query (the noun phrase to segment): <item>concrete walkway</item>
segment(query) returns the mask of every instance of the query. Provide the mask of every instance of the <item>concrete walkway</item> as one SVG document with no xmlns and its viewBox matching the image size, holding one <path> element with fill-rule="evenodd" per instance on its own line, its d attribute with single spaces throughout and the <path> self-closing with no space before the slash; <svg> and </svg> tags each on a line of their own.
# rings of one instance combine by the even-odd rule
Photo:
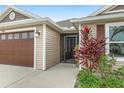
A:
<svg viewBox="0 0 124 93">
<path fill-rule="evenodd" d="M 78 68 L 76 68 L 74 64 L 70 64 L 62 63 L 60 64 L 59 64 L 51 68 L 46 71 L 38 70 L 33 70 L 32 68 L 20 67 L 14 66 L 10 66 L 10 69 L 6 70 L 6 68 L 2 67 L 6 74 L 3 77 L 3 74 L 0 74 L 0 87 L 6 87 L 23 88 L 70 88 L 74 87 L 75 82 L 76 80 L 76 76 L 78 73 Z M 0 66 L 0 68 L 0 73 L 2 70 Z M 7 74 L 8 72 L 9 74 L 9 75 Z"/>
</svg>

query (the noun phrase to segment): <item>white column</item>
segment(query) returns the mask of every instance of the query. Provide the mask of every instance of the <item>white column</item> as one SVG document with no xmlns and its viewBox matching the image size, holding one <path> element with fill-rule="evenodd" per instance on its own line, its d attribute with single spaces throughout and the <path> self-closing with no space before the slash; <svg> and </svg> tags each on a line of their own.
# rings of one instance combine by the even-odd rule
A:
<svg viewBox="0 0 124 93">
<path fill-rule="evenodd" d="M 37 69 L 36 63 L 37 65 L 36 60 L 36 27 L 34 30 L 34 69 Z"/>
<path fill-rule="evenodd" d="M 81 36 L 81 32 L 80 34 L 81 28 L 81 24 L 79 24 L 79 46 L 80 48 Z M 79 70 L 81 70 L 81 64 L 80 64 L 79 65 Z M 79 60 L 79 64 L 80 62 Z"/>
<path fill-rule="evenodd" d="M 43 52 L 42 56 L 43 54 L 43 60 L 42 65 L 43 63 L 43 68 L 41 69 L 46 70 L 46 24 L 43 24 L 43 49 L 42 54 Z"/>
<path fill-rule="evenodd" d="M 108 54 L 109 54 L 109 25 L 105 24 L 105 32 L 106 44 L 105 49 L 106 47 L 105 53 Z"/>
</svg>

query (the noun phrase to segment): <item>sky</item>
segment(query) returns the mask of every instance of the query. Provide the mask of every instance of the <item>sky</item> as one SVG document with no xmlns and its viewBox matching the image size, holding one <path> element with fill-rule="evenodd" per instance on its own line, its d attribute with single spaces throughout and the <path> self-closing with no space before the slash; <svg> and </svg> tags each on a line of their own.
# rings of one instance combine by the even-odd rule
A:
<svg viewBox="0 0 124 93">
<path fill-rule="evenodd" d="M 38 15 L 42 17 L 49 17 L 53 20 L 57 22 L 58 21 L 64 20 L 72 18 L 78 18 L 87 16 L 98 9 L 102 7 L 102 5 L 16 5 L 16 7 L 17 7 L 24 10 L 28 11 L 34 14 Z M 0 5 L 0 11 L 5 10 L 3 9 L 7 6 L 3 5 Z"/>
</svg>

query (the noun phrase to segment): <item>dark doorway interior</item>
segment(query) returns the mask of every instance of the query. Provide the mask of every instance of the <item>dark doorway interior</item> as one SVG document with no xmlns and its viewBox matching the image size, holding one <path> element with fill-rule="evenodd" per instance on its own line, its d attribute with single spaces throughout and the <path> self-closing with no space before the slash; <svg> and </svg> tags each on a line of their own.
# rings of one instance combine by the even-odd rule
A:
<svg viewBox="0 0 124 93">
<path fill-rule="evenodd" d="M 64 37 L 64 62 L 69 63 L 74 63 L 74 49 L 76 46 L 78 41 L 77 38 L 78 38 L 77 35 L 68 35 Z"/>
<path fill-rule="evenodd" d="M 74 51 L 76 40 L 75 38 L 77 37 L 67 37 L 66 40 L 66 52 L 65 57 L 66 61 L 68 59 L 74 59 L 74 55 L 73 57 L 74 54 Z"/>
</svg>

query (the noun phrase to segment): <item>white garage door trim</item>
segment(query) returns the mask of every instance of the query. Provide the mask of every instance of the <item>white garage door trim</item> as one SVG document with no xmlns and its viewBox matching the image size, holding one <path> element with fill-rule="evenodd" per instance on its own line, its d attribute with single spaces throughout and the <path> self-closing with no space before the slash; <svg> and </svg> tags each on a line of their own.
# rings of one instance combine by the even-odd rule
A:
<svg viewBox="0 0 124 93">
<path fill-rule="evenodd" d="M 36 36 L 35 35 L 36 31 L 36 27 L 32 27 L 28 28 L 15 29 L 8 30 L 0 31 L 0 33 L 4 33 L 17 32 L 28 31 L 33 30 L 34 32 L 34 64 L 33 68 L 36 69 Z"/>
</svg>

